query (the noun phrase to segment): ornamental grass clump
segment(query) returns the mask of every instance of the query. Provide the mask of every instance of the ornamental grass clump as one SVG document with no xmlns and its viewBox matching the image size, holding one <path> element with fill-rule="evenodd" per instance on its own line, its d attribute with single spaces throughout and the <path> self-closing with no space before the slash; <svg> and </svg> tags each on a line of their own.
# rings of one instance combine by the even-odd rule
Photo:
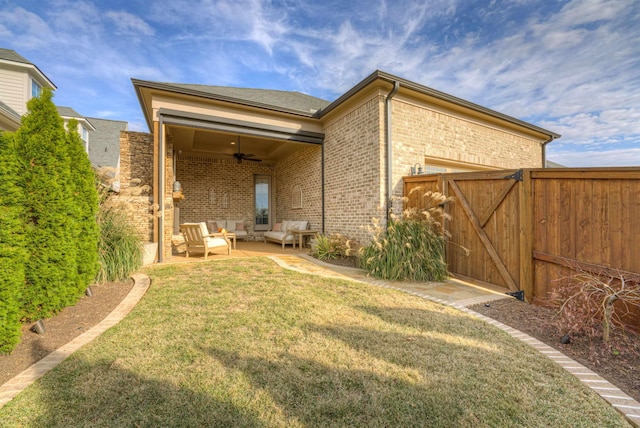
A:
<svg viewBox="0 0 640 428">
<path fill-rule="evenodd" d="M 127 215 L 125 204 L 111 193 L 108 186 L 101 186 L 100 205 L 98 216 L 98 222 L 100 230 L 100 236 L 98 256 L 100 267 L 95 282 L 102 283 L 109 281 L 118 281 L 128 278 L 130 274 L 142 266 L 143 250 L 143 245 L 137 231 L 131 224 Z"/>
<path fill-rule="evenodd" d="M 349 257 L 355 255 L 357 252 L 358 245 L 356 241 L 348 238 L 343 235 L 337 233 L 332 235 L 320 234 L 316 235 L 311 244 L 311 255 L 316 258 L 323 261 L 332 260 Z"/>
<path fill-rule="evenodd" d="M 376 222 L 369 228 L 373 241 L 367 246 L 362 248 L 359 261 L 360 267 L 373 276 L 390 280 L 441 281 L 447 277 L 447 267 L 444 257 L 445 244 L 448 238 L 448 234 L 443 226 L 444 221 L 448 216 L 443 209 L 444 204 L 450 199 L 438 192 L 426 192 L 423 196 L 427 203 L 427 208 L 405 210 L 401 219 L 392 215 L 388 225 L 385 229 Z"/>
</svg>

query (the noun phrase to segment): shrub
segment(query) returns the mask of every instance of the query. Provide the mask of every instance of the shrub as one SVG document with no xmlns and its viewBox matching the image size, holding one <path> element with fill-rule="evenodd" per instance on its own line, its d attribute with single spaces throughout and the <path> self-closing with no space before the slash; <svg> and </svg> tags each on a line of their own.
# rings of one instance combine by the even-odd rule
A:
<svg viewBox="0 0 640 428">
<path fill-rule="evenodd" d="M 353 240 L 347 238 L 340 234 L 336 233 L 331 235 L 319 234 L 313 239 L 311 246 L 311 252 L 312 256 L 321 260 L 331 260 L 348 257 L 356 254 L 358 244 Z"/>
<path fill-rule="evenodd" d="M 449 200 L 442 194 L 428 191 L 425 195 L 429 202 L 428 208 L 419 210 L 405 210 L 403 219 L 397 219 L 392 217 L 387 227 L 382 229 L 376 221 L 370 229 L 372 236 L 372 242 L 361 250 L 359 266 L 375 277 L 391 280 L 442 281 L 447 277 L 447 266 L 443 256 L 448 235 L 443 227 L 443 221 L 446 217 L 442 205 Z"/>
<path fill-rule="evenodd" d="M 77 248 L 74 238 L 79 234 L 72 194 L 74 187 L 71 181 L 70 166 L 63 123 L 52 101 L 52 92 L 46 88 L 40 97 L 33 98 L 27 103 L 28 113 L 22 117 L 22 125 L 13 136 L 20 169 L 20 185 L 25 193 L 24 212 L 26 223 L 25 245 L 28 255 L 25 272 L 26 279 L 21 301 L 25 319 L 36 319 L 45 318 L 68 305 L 76 303 L 82 293 L 79 286 L 77 265 Z"/>
<path fill-rule="evenodd" d="M 76 262 L 78 278 L 78 289 L 81 293 L 85 291 L 87 286 L 94 281 L 99 268 L 98 259 L 98 250 L 99 230 L 97 222 L 98 200 L 98 193 L 96 189 L 96 177 L 83 143 L 77 131 L 77 121 L 73 119 L 68 122 L 68 130 L 66 137 L 69 156 L 72 165 L 71 172 L 71 185 L 73 189 L 72 198 L 75 211 L 75 218 L 78 224 L 77 234 L 74 238 L 77 247 Z"/>
<path fill-rule="evenodd" d="M 109 187 L 100 185 L 100 201 L 98 219 L 100 233 L 98 257 L 100 266 L 96 279 L 97 283 L 122 280 L 128 278 L 130 274 L 142 266 L 143 250 L 143 244 L 135 229 L 129 221 L 124 204 L 109 192 Z"/>
<path fill-rule="evenodd" d="M 636 281 L 629 281 L 623 274 L 615 275 L 598 275 L 578 269 L 578 273 L 565 279 L 565 283 L 553 290 L 550 294 L 550 301 L 559 307 L 557 323 L 558 327 L 567 333 L 582 334 L 594 338 L 601 338 L 605 346 L 611 346 L 615 342 L 624 340 L 624 336 L 616 333 L 623 333 L 628 327 L 625 322 L 625 318 L 633 307 L 640 311 L 640 283 Z M 617 343 L 619 347 L 624 343 Z"/>
<path fill-rule="evenodd" d="M 24 196 L 17 182 L 18 167 L 14 149 L 11 143 L 9 136 L 0 132 L 0 181 L 2 185 L 2 192 L 0 192 L 0 332 L 0 353 L 7 353 L 12 351 L 20 339 L 21 331 L 21 323 L 20 292 L 24 286 L 25 276 L 24 265 L 26 261 L 26 253 L 24 249 Z"/>
</svg>

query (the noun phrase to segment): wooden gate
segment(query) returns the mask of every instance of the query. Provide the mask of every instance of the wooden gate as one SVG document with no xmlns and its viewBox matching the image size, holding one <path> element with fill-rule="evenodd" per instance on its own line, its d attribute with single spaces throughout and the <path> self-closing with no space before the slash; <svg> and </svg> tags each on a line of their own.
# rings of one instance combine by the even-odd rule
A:
<svg viewBox="0 0 640 428">
<path fill-rule="evenodd" d="M 548 292 L 561 285 L 564 278 L 579 270 L 601 275 L 623 275 L 631 281 L 640 281 L 640 168 L 532 169 L 404 177 L 407 207 L 423 207 L 419 192 L 410 193 L 412 189 L 437 190 L 455 198 L 455 202 L 447 205 L 447 210 L 453 219 L 445 226 L 452 236 L 447 249 L 447 261 L 451 275 L 477 283 L 491 285 L 507 292 L 523 290 L 527 301 L 548 297 Z M 467 256 L 462 247 L 470 250 Z"/>
<path fill-rule="evenodd" d="M 503 170 L 492 172 L 449 174 L 434 176 L 432 180 L 425 181 L 419 177 L 405 177 L 405 189 L 407 194 L 415 187 L 419 185 L 428 190 L 439 188 L 444 194 L 455 197 L 455 203 L 447 205 L 447 211 L 455 220 L 446 225 L 452 237 L 447 248 L 447 259 L 450 273 L 459 278 L 482 282 L 505 291 L 516 291 L 521 289 L 520 278 L 530 272 L 521 272 L 520 259 L 520 226 L 521 222 L 520 195 L 522 187 L 517 185 L 522 179 L 523 170 Z M 415 192 L 412 200 L 408 201 L 409 206 L 419 206 Z"/>
</svg>

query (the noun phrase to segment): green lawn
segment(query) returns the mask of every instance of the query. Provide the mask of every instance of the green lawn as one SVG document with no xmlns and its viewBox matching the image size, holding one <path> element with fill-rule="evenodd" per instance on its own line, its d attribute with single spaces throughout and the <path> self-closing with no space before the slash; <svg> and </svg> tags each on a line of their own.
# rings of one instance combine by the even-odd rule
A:
<svg viewBox="0 0 640 428">
<path fill-rule="evenodd" d="M 0 410 L 0 426 L 107 426 L 207 426 L 236 427 L 355 426 L 378 427 L 413 426 L 480 427 L 524 426 L 529 427 L 628 426 L 610 406 L 553 363 L 496 328 L 457 311 L 398 292 L 369 285 L 317 277 L 284 270 L 265 258 L 255 258 L 155 267 L 148 270 L 153 282 L 145 297 L 125 320 L 71 357 Z"/>
</svg>

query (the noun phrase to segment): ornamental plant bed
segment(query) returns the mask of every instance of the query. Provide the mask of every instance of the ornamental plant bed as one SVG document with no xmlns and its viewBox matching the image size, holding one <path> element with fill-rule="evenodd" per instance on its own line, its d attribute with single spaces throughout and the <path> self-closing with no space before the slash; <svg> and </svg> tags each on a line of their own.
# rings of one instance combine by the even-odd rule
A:
<svg viewBox="0 0 640 428">
<path fill-rule="evenodd" d="M 133 285 L 133 281 L 113 282 L 91 286 L 92 297 L 85 296 L 74 306 L 65 308 L 52 318 L 44 320 L 45 333 L 40 335 L 30 330 L 34 323 L 23 324 L 21 341 L 10 355 L 0 355 L 0 385 L 14 377 L 33 364 L 94 326 L 104 319 L 124 298 L 129 292 Z"/>
</svg>

